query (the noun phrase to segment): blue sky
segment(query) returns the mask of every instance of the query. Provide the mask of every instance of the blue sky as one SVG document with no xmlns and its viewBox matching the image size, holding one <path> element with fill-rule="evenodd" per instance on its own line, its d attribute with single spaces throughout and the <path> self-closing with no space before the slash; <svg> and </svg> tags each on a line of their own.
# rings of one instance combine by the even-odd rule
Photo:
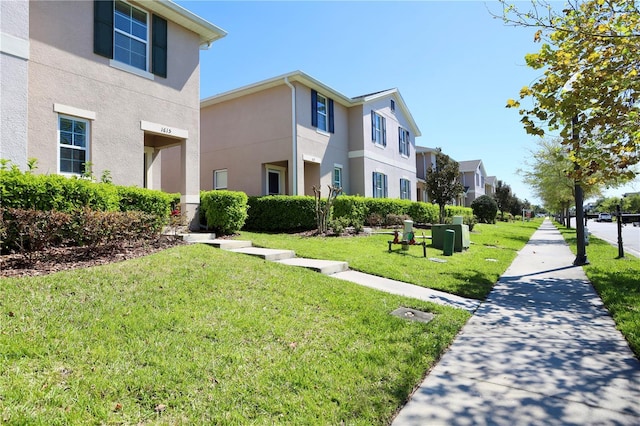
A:
<svg viewBox="0 0 640 426">
<path fill-rule="evenodd" d="M 353 1 L 222 2 L 201 0 L 176 2 L 228 32 L 226 37 L 214 43 L 210 50 L 201 52 L 201 98 L 207 97 L 299 69 L 349 97 L 398 87 L 423 135 L 415 140 L 417 145 L 440 148 L 457 161 L 481 159 L 488 174 L 504 181 L 520 199 L 539 202 L 517 173 L 536 149 L 536 138 L 527 135 L 522 128 L 517 111 L 505 108 L 506 100 L 517 97 L 521 88 L 541 76 L 541 72 L 525 67 L 524 55 L 539 51 L 540 45 L 533 42 L 534 29 L 505 26 L 501 20 L 492 18 L 489 10 L 497 14 L 501 11 L 499 2 L 461 1 L 425 1 L 403 2 Z M 626 191 L 640 191 L 640 185 L 607 191 L 606 196 L 617 196 Z"/>
</svg>

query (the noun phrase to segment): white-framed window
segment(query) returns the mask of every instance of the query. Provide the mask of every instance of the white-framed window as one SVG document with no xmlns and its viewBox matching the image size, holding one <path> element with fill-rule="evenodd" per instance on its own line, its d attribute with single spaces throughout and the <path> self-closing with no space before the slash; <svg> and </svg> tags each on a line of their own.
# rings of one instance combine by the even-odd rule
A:
<svg viewBox="0 0 640 426">
<path fill-rule="evenodd" d="M 372 130 L 372 139 L 374 143 L 382 146 L 386 146 L 386 122 L 385 118 L 378 114 L 373 111 L 371 112 Z"/>
<path fill-rule="evenodd" d="M 387 177 L 385 174 L 377 172 L 373 172 L 373 198 L 386 198 L 388 193 L 387 188 Z"/>
<path fill-rule="evenodd" d="M 148 71 L 148 17 L 147 13 L 120 0 L 116 0 L 114 11 L 114 32 L 113 59 L 144 71 Z"/>
<path fill-rule="evenodd" d="M 285 169 L 282 167 L 270 165 L 266 165 L 266 195 L 284 195 L 284 179 Z"/>
<path fill-rule="evenodd" d="M 216 190 L 226 190 L 227 188 L 227 177 L 228 173 L 227 169 L 222 169 L 218 170 L 214 170 L 213 183 L 213 188 Z"/>
<path fill-rule="evenodd" d="M 90 128 L 89 121 L 84 119 L 60 114 L 58 117 L 58 139 L 59 161 L 59 172 L 65 174 L 82 175 L 86 170 L 86 164 L 89 158 L 89 144 Z"/>
<path fill-rule="evenodd" d="M 400 180 L 400 198 L 403 199 L 411 199 L 411 184 L 410 180 L 402 178 Z"/>
<path fill-rule="evenodd" d="M 342 176 L 342 167 L 338 166 L 334 166 L 333 177 L 332 183 L 334 187 L 342 188 L 342 181 L 343 183 Z"/>
<path fill-rule="evenodd" d="M 392 98 L 390 101 L 390 108 L 392 112 L 395 112 L 395 102 Z"/>
<path fill-rule="evenodd" d="M 317 94 L 317 103 L 316 101 L 317 109 L 317 128 L 324 131 L 328 131 L 328 115 L 327 102 L 327 98 L 320 94 Z"/>
<path fill-rule="evenodd" d="M 399 152 L 400 154 L 408 157 L 410 154 L 410 138 L 409 131 L 406 130 L 400 127 L 399 128 Z"/>
</svg>

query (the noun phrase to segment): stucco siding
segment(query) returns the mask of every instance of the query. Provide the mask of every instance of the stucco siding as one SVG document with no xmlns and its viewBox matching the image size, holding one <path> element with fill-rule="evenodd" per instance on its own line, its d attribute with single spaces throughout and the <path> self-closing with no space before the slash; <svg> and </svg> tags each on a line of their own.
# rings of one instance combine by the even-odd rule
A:
<svg viewBox="0 0 640 426">
<path fill-rule="evenodd" d="M 213 190 L 213 174 L 215 170 L 227 169 L 227 184 L 229 189 L 243 191 L 250 195 L 263 195 L 265 191 L 263 164 L 289 161 L 292 157 L 291 91 L 284 83 L 282 85 L 201 108 L 201 164 L 200 185 L 203 190 Z"/>
<path fill-rule="evenodd" d="M 58 169 L 57 116 L 53 106 L 57 104 L 94 113 L 90 123 L 89 160 L 97 177 L 108 169 L 115 184 L 144 186 L 144 163 L 143 159 L 145 132 L 141 128 L 141 122 L 145 121 L 186 131 L 188 135 L 183 148 L 183 160 L 188 166 L 185 171 L 185 179 L 176 172 L 176 178 L 170 180 L 172 187 L 162 189 L 196 195 L 199 191 L 199 36 L 168 21 L 168 79 L 155 76 L 151 79 L 113 67 L 109 59 L 93 54 L 93 2 L 31 2 L 30 18 L 31 56 L 29 79 L 29 156 L 37 158 L 40 166 L 38 171 L 45 173 L 56 173 Z M 176 139 L 176 144 L 185 139 Z"/>
<path fill-rule="evenodd" d="M 7 159 L 22 169 L 26 169 L 27 159 L 28 133 L 27 119 L 28 113 L 28 98 L 29 16 L 29 2 L 25 0 L 0 1 L 0 129 L 0 158 Z"/>
</svg>

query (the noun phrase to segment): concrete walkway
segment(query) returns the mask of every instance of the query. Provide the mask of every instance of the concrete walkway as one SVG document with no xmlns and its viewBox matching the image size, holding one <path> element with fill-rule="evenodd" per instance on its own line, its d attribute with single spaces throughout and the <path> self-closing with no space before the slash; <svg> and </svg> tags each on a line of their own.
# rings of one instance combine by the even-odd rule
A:
<svg viewBox="0 0 640 426">
<path fill-rule="evenodd" d="M 560 233 L 549 221 L 545 221 L 522 250 L 448 350 L 395 418 L 392 426 L 438 425 L 640 425 L 640 363 L 633 355 L 581 268 L 572 266 L 574 257 Z"/>
</svg>

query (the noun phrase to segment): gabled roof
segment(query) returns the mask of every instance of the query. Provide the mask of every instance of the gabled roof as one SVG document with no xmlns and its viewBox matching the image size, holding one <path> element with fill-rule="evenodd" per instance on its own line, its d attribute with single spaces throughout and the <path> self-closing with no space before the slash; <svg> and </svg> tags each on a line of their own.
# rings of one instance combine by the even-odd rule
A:
<svg viewBox="0 0 640 426">
<path fill-rule="evenodd" d="M 479 169 L 480 169 L 482 175 L 486 176 L 486 172 L 483 165 L 482 160 L 470 160 L 468 161 L 460 161 L 459 164 L 459 168 L 460 172 L 464 173 L 465 172 L 474 172 Z"/>
<path fill-rule="evenodd" d="M 421 136 L 421 133 L 399 91 L 396 88 L 364 95 L 354 98 L 350 98 L 303 72 L 299 70 L 292 72 L 235 89 L 202 99 L 200 104 L 201 108 L 205 107 L 261 91 L 284 84 L 286 82 L 299 82 L 308 87 L 326 94 L 342 105 L 348 108 L 378 99 L 387 96 L 395 98 L 398 105 L 412 127 L 415 136 Z"/>
<path fill-rule="evenodd" d="M 208 49 L 214 41 L 221 39 L 227 35 L 226 31 L 209 22 L 179 5 L 170 0 L 154 0 L 152 1 L 144 1 L 142 4 L 145 8 L 174 22 L 185 28 L 190 30 L 199 35 L 201 49 Z"/>
</svg>

